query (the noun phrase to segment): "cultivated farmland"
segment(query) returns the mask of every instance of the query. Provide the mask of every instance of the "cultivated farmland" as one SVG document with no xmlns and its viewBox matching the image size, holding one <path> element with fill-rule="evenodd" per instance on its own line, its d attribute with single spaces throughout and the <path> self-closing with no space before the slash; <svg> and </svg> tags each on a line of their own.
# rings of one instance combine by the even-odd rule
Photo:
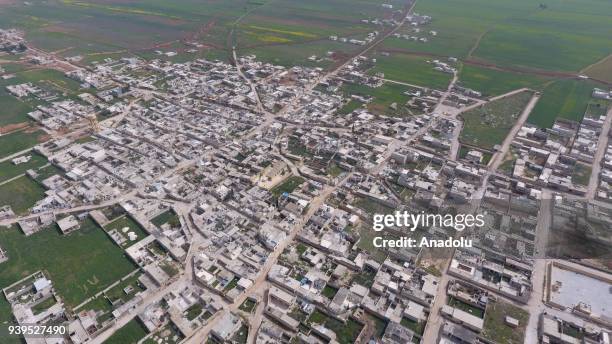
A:
<svg viewBox="0 0 612 344">
<path fill-rule="evenodd" d="M 58 292 L 67 304 L 73 307 L 134 270 L 135 266 L 124 255 L 121 249 L 112 243 L 106 234 L 90 219 L 82 220 L 80 229 L 66 236 L 61 234 L 55 226 L 26 237 L 15 227 L 9 230 L 0 230 L 0 244 L 8 253 L 10 260 L 0 265 L 0 286 L 5 287 L 34 272 L 40 270 L 48 272 Z"/>
<path fill-rule="evenodd" d="M 586 110 L 588 102 L 590 101 L 593 88 L 599 86 L 594 82 L 568 79 L 555 82 L 551 84 L 543 90 L 542 96 L 538 103 L 529 117 L 528 122 L 544 128 L 551 127 L 557 118 L 562 118 L 577 121 L 581 121 Z"/>
</svg>

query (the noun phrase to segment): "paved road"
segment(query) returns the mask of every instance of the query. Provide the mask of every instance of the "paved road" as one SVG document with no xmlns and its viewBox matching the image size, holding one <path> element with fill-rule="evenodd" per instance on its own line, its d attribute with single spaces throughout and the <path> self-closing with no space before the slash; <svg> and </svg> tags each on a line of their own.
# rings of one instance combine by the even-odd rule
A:
<svg viewBox="0 0 612 344">
<path fill-rule="evenodd" d="M 18 152 L 13 153 L 10 155 L 0 158 L 0 163 L 6 161 L 7 161 L 20 156 L 27 153 L 31 152 L 33 148 L 31 147 Z"/>
<path fill-rule="evenodd" d="M 602 165 L 602 161 L 604 157 L 608 144 L 609 140 L 609 136 L 612 120 L 612 108 L 610 108 L 608 112 L 602 128 L 601 134 L 599 138 L 598 145 L 594 159 L 594 162 L 591 175 L 588 186 L 586 196 L 587 199 L 593 199 L 596 193 L 598 185 L 599 179 L 599 175 L 601 171 Z"/>
</svg>

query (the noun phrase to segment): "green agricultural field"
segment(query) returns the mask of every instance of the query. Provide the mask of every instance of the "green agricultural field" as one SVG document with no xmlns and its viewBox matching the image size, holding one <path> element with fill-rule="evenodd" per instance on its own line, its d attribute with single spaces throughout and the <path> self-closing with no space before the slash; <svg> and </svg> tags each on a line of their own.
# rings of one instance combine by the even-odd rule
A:
<svg viewBox="0 0 612 344">
<path fill-rule="evenodd" d="M 13 317 L 12 312 L 10 305 L 3 295 L 0 299 L 0 323 L 2 326 L 6 326 L 6 324 L 12 323 L 16 323 Z M 10 338 L 0 338 L 0 343 L 5 344 L 22 343 L 18 338 L 8 339 Z"/>
<path fill-rule="evenodd" d="M 386 79 L 436 89 L 445 90 L 452 79 L 452 75 L 440 72 L 433 69 L 434 65 L 427 63 L 428 58 L 393 52 L 389 56 L 385 56 L 380 53 L 373 54 L 371 57 L 376 58 L 377 62 L 373 68 L 369 70 L 369 74 L 384 73 Z M 384 50 L 384 47 L 380 49 Z"/>
<path fill-rule="evenodd" d="M 32 131 L 31 129 L 27 129 L 0 136 L 0 158 L 5 157 L 24 150 L 33 147 L 39 143 L 44 139 L 45 133 L 41 130 Z"/>
<path fill-rule="evenodd" d="M 27 115 L 28 112 L 32 111 L 32 107 L 24 101 L 19 100 L 15 97 L 7 93 L 5 87 L 0 87 L 0 127 L 6 125 L 20 123 L 29 121 Z"/>
<path fill-rule="evenodd" d="M 314 0 L 306 2 L 297 0 L 285 0 L 272 3 L 265 3 L 240 20 L 236 39 L 239 46 L 244 46 L 273 43 L 284 43 L 301 42 L 319 39 L 328 39 L 329 35 L 349 36 L 357 34 L 365 35 L 372 29 L 371 25 L 361 23 L 361 19 L 368 17 L 388 17 L 394 15 L 393 10 L 383 8 L 379 3 L 370 1 L 335 0 L 331 1 Z M 401 8 L 406 4 L 401 1 L 394 0 L 389 2 L 397 8 Z"/>
<path fill-rule="evenodd" d="M 581 121 L 587 108 L 587 104 L 591 101 L 591 95 L 593 88 L 599 85 L 589 81 L 569 79 L 565 79 L 551 84 L 543 90 L 542 96 L 528 118 L 528 122 L 543 128 L 548 128 L 552 126 L 557 118 L 562 118 L 577 121 Z"/>
<path fill-rule="evenodd" d="M 54 86 L 57 89 L 61 91 L 67 91 L 74 92 L 79 90 L 80 84 L 76 81 L 68 78 L 62 72 L 51 69 L 32 69 L 16 73 L 14 78 L 3 81 L 0 85 L 4 86 L 7 85 L 14 85 L 24 83 L 32 83 L 40 85 L 44 83 Z"/>
<path fill-rule="evenodd" d="M 410 28 L 406 28 L 400 33 L 428 37 L 429 43 L 418 43 L 395 38 L 389 42 L 391 47 L 408 51 L 462 58 L 472 57 L 502 66 L 561 71 L 577 71 L 604 58 L 612 52 L 611 44 L 612 22 L 612 2 L 594 0 L 578 1 L 553 0 L 544 2 L 545 8 L 540 8 L 539 3 L 528 0 L 505 1 L 463 0 L 460 5 L 451 0 L 418 1 L 414 11 L 432 16 L 433 20 L 421 33 L 412 33 Z M 427 33 L 431 30 L 437 31 L 437 36 L 432 37 Z"/>
<path fill-rule="evenodd" d="M 11 62 L 0 62 L 0 67 L 4 70 L 3 74 L 7 74 L 20 72 L 25 70 L 29 68 L 27 65 L 19 63 Z M 4 55 L 0 57 L 0 60 L 17 60 L 22 56 L 18 55 Z"/>
<path fill-rule="evenodd" d="M 595 79 L 601 80 L 607 82 L 612 83 L 612 54 L 606 58 L 607 59 L 602 60 L 585 70 L 585 74 Z"/>
<path fill-rule="evenodd" d="M 415 51 L 446 56 L 454 56 L 460 58 L 467 57 L 471 49 L 477 44 L 480 37 L 497 23 L 507 18 L 523 14 L 526 8 L 523 0 L 508 2 L 490 2 L 483 0 L 463 0 L 460 5 L 451 0 L 430 0 L 426 1 L 418 1 L 415 8 L 416 13 L 431 15 L 432 23 L 422 29 L 420 33 L 414 33 L 411 28 L 406 27 L 400 33 L 429 38 L 429 43 L 412 42 L 401 39 L 394 39 L 393 46 L 407 50 Z M 433 37 L 427 33 L 431 30 L 437 31 L 437 35 Z"/>
<path fill-rule="evenodd" d="M 142 325 L 136 317 L 117 331 L 103 343 L 108 344 L 134 344 L 147 335 L 147 331 L 143 324 Z"/>
<path fill-rule="evenodd" d="M 460 138 L 461 142 L 490 150 L 497 144 L 501 144 L 520 115 L 528 103 L 532 96 L 532 92 L 521 92 L 521 93 L 490 102 L 482 106 L 460 114 L 464 121 L 464 126 Z"/>
<path fill-rule="evenodd" d="M 214 45 L 224 45 L 229 31 L 228 24 L 243 14 L 247 6 L 241 1 L 233 0 L 220 2 L 211 0 L 202 1 L 190 0 L 175 2 L 160 0 L 134 0 L 117 3 L 64 0 L 51 2 L 35 1 L 35 6 L 27 6 L 22 3 L 16 3 L 5 6 L 0 14 L 0 21 L 9 27 L 18 27 L 26 30 L 28 40 L 36 46 L 46 50 L 59 52 L 64 56 L 85 55 L 99 53 L 106 53 L 126 49 L 136 52 L 154 47 L 159 44 L 183 39 L 187 37 Z"/>
<path fill-rule="evenodd" d="M 161 24 L 162 19 L 158 18 L 144 19 L 145 15 L 113 13 L 102 8 L 79 6 L 74 1 L 61 2 L 42 4 L 24 11 L 17 6 L 12 10 L 15 16 L 25 15 L 29 12 L 51 21 L 58 21 L 54 30 L 47 30 L 44 26 L 28 28 L 27 35 L 28 40 L 37 47 L 50 51 L 57 51 L 69 56 L 80 55 L 120 50 L 129 43 L 137 44 L 134 47 L 144 47 L 147 43 L 152 44 L 157 36 L 167 38 L 165 26 Z M 159 34 L 153 31 L 153 22 L 159 24 Z M 109 28 L 113 25 L 120 28 L 122 32 L 114 32 Z M 91 24 L 90 28 L 85 26 L 87 15 Z M 149 25 L 149 38 L 143 31 Z M 143 39 L 139 45 L 137 39 Z M 78 2 L 85 5 L 85 2 Z"/>
<path fill-rule="evenodd" d="M 466 27 L 466 32 L 454 32 L 452 26 L 461 23 L 462 19 L 458 18 L 445 18 L 445 20 L 436 20 L 433 24 L 422 27 L 420 33 L 416 33 L 412 27 L 407 25 L 401 28 L 398 32 L 402 37 L 391 36 L 384 41 L 384 49 L 393 52 L 398 52 L 410 53 L 423 58 L 463 57 L 467 55 L 471 47 L 476 41 L 482 29 L 476 25 L 473 27 Z M 427 38 L 428 42 L 425 43 L 404 38 L 404 35 L 422 38 Z M 429 34 L 432 30 L 437 32 L 436 36 Z"/>
<path fill-rule="evenodd" d="M 605 37 L 597 40 L 574 33 L 552 31 L 552 27 L 548 28 L 520 27 L 518 24 L 498 27 L 486 35 L 481 42 L 475 54 L 479 58 L 503 66 L 511 66 L 559 71 L 576 71 L 593 63 L 606 56 L 608 52 L 606 45 L 611 44 Z"/>
<path fill-rule="evenodd" d="M 284 44 L 272 44 L 260 46 L 246 47 L 239 47 L 237 53 L 244 55 L 251 54 L 255 55 L 258 60 L 284 66 L 291 67 L 297 65 L 311 67 L 319 67 L 327 69 L 338 64 L 338 61 L 349 56 L 348 54 L 356 52 L 359 47 L 354 45 L 335 42 L 325 39 L 311 42 Z M 317 57 L 316 62 L 308 59 L 313 55 Z M 327 52 L 334 52 L 334 56 L 328 56 Z"/>
<path fill-rule="evenodd" d="M 38 270 L 44 270 L 53 282 L 56 289 L 68 306 L 73 307 L 134 270 L 135 266 L 123 253 L 92 220 L 88 218 L 82 222 L 80 229 L 66 236 L 61 234 L 54 226 L 27 237 L 15 227 L 8 230 L 0 230 L 0 246 L 7 251 L 9 257 L 8 261 L 0 265 L 0 286 L 5 287 L 26 276 Z"/>
<path fill-rule="evenodd" d="M 10 205 L 15 214 L 21 215 L 26 213 L 38 201 L 45 197 L 45 189 L 35 181 L 26 176 L 22 176 L 18 178 L 0 186 L 0 206 Z"/>
<path fill-rule="evenodd" d="M 541 90 L 550 79 L 548 78 L 525 74 L 513 73 L 475 66 L 468 65 L 464 65 L 461 70 L 459 77 L 460 84 L 465 87 L 473 89 L 482 92 L 483 96 L 494 96 L 503 94 L 521 88 L 529 88 L 535 90 Z"/>
<path fill-rule="evenodd" d="M 374 26 L 361 23 L 362 18 L 387 18 L 398 14 L 392 10 L 383 8 L 378 2 L 370 1 L 335 0 L 331 1 L 316 0 L 307 2 L 294 0 L 246 2 L 242 0 L 217 1 L 213 0 L 190 0 L 178 1 L 156 0 L 132 0 L 117 2 L 97 2 L 73 0 L 49 1 L 34 0 L 32 7 L 16 1 L 4 6 L 0 15 L 0 20 L 6 27 L 17 27 L 25 30 L 27 39 L 35 46 L 65 56 L 81 55 L 86 58 L 82 63 L 95 62 L 97 54 L 111 54 L 118 51 L 128 50 L 130 54 L 143 55 L 158 49 L 163 50 L 181 40 L 197 41 L 215 49 L 228 49 L 232 46 L 256 48 L 262 46 L 288 43 L 285 50 L 275 50 L 275 55 L 282 59 L 287 53 L 297 55 L 294 49 L 303 50 L 294 43 L 308 43 L 314 40 L 327 41 L 330 34 L 356 35 L 365 36 Z M 397 9 L 406 4 L 400 0 L 389 0 Z M 313 51 L 303 55 L 303 59 L 318 52 Z M 323 52 L 325 48 L 313 48 Z M 351 44 L 343 45 L 350 50 Z"/>
<path fill-rule="evenodd" d="M 30 155 L 31 157 L 30 161 L 17 165 L 13 164 L 11 161 L 12 159 L 0 163 L 0 183 L 25 173 L 27 170 L 32 169 L 37 170 L 46 164 L 47 164 L 47 159 L 41 155 L 34 153 L 29 153 L 24 156 Z"/>
</svg>

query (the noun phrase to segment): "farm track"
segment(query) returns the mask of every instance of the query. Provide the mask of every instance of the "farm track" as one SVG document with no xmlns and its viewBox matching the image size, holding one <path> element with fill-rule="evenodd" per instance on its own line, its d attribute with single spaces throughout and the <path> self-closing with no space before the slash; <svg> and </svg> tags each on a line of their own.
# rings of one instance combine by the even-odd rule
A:
<svg viewBox="0 0 612 344">
<path fill-rule="evenodd" d="M 467 55 L 468 59 L 472 57 L 473 53 L 476 51 L 479 46 L 482 39 L 488 32 L 489 34 L 490 29 L 488 29 L 482 33 L 478 37 L 475 43 L 470 50 Z"/>
</svg>

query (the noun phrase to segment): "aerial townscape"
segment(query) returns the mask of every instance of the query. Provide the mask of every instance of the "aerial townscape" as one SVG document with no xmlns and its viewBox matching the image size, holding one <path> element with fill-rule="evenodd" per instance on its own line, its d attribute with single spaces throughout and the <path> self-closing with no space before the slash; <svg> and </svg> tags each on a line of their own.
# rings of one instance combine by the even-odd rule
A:
<svg viewBox="0 0 612 344">
<path fill-rule="evenodd" d="M 382 344 L 612 344 L 612 2 L 605 0 L 324 0 L 0 0 L 0 343 L 50 344 L 297 343 Z"/>
</svg>

